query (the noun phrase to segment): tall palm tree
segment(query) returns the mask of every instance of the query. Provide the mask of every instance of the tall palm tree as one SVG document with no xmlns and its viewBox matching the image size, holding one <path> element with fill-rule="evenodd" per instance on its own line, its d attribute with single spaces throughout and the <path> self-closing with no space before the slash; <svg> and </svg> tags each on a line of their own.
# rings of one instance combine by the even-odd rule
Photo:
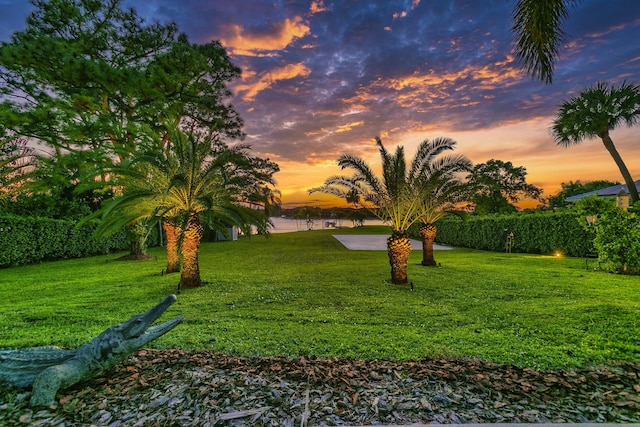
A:
<svg viewBox="0 0 640 427">
<path fill-rule="evenodd" d="M 599 137 L 619 168 L 628 189 L 631 204 L 638 202 L 638 191 L 629 171 L 617 150 L 610 136 L 609 132 L 625 122 L 630 127 L 640 121 L 640 86 L 635 85 L 624 82 L 618 86 L 610 85 L 605 82 L 599 82 L 594 87 L 586 89 L 577 96 L 563 102 L 558 111 L 551 129 L 558 145 L 567 147 L 579 144 L 585 139 Z"/>
<path fill-rule="evenodd" d="M 435 266 L 436 264 L 433 253 L 433 246 L 437 230 L 436 221 L 454 211 L 456 203 L 461 202 L 464 198 L 464 183 L 459 176 L 460 172 L 471 171 L 472 163 L 465 155 L 456 155 L 438 156 L 445 151 L 449 151 L 455 149 L 456 141 L 449 138 L 438 138 L 432 141 L 426 140 L 419 146 L 413 162 L 413 166 L 420 169 L 410 173 L 413 188 L 421 202 L 419 206 L 418 217 L 420 224 L 419 232 L 422 242 L 423 253 L 422 266 Z"/>
<path fill-rule="evenodd" d="M 376 176 L 369 165 L 362 158 L 349 154 L 344 154 L 336 161 L 342 169 L 350 168 L 356 172 L 353 176 L 338 175 L 327 178 L 323 186 L 310 189 L 309 193 L 322 192 L 346 199 L 357 200 L 360 205 L 370 210 L 375 216 L 389 224 L 393 233 L 387 240 L 388 257 L 391 268 L 391 279 L 394 284 L 408 284 L 407 264 L 412 248 L 407 232 L 410 226 L 418 220 L 422 201 L 423 192 L 416 190 L 419 180 L 419 175 L 427 170 L 428 156 L 422 155 L 416 157 L 408 169 L 403 147 L 398 145 L 395 154 L 390 154 L 384 147 L 380 138 L 376 137 L 376 143 L 379 148 L 382 164 L 382 177 Z M 354 194 L 360 195 L 359 200 Z"/>
<path fill-rule="evenodd" d="M 243 146 L 231 148 L 193 133 L 174 130 L 171 137 L 162 150 L 154 150 L 136 155 L 129 161 L 123 161 L 117 169 L 125 188 L 123 195 L 115 199 L 101 211 L 102 221 L 97 230 L 97 234 L 106 234 L 119 229 L 126 223 L 152 218 L 164 221 L 163 228 L 167 231 L 168 249 L 168 271 L 176 267 L 176 256 L 178 248 L 183 259 L 179 287 L 196 287 L 202 285 L 198 259 L 199 248 L 203 233 L 203 220 L 215 229 L 222 229 L 232 225 L 238 226 L 247 231 L 250 225 L 256 225 L 262 232 L 266 231 L 267 224 L 262 212 L 248 207 L 240 196 L 239 188 L 251 188 L 258 180 L 264 184 L 273 184 L 271 177 L 257 172 L 253 173 L 250 168 L 254 163 Z"/>
<path fill-rule="evenodd" d="M 582 0 L 517 0 L 513 13 L 513 23 L 512 30 L 515 36 L 516 45 L 514 51 L 515 56 L 522 62 L 523 66 L 529 75 L 546 83 L 552 83 L 555 60 L 558 55 L 559 48 L 566 40 L 566 35 L 563 29 L 564 22 L 568 16 L 569 6 L 578 3 Z"/>
</svg>

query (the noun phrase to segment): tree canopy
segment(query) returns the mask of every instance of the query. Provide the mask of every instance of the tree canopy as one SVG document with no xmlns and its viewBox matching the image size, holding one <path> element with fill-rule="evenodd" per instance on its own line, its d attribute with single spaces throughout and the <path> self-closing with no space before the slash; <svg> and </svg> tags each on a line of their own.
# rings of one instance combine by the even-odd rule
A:
<svg viewBox="0 0 640 427">
<path fill-rule="evenodd" d="M 16 135 L 41 141 L 57 150 L 102 149 L 110 155 L 104 159 L 122 159 L 140 147 L 153 142 L 155 135 L 168 136 L 167 117 L 180 116 L 182 125 L 215 129 L 220 137 L 238 138 L 243 136 L 241 118 L 227 101 L 231 94 L 225 85 L 240 75 L 240 70 L 230 62 L 225 50 L 216 40 L 200 46 L 190 43 L 186 35 L 179 34 L 174 24 L 146 23 L 133 9 L 123 10 L 120 0 L 31 0 L 37 9 L 27 18 L 27 29 L 12 35 L 10 42 L 0 44 L 0 93 L 4 101 L 0 104 L 0 132 L 5 135 Z"/>
<path fill-rule="evenodd" d="M 540 200 L 542 191 L 537 187 L 526 182 L 526 168 L 522 166 L 515 166 L 510 162 L 505 162 L 500 160 L 492 159 L 484 163 L 476 164 L 471 172 L 467 177 L 468 183 L 469 198 L 475 205 L 475 212 L 483 214 L 492 213 L 505 213 L 517 211 L 514 205 L 523 198 L 529 198 Z"/>
<path fill-rule="evenodd" d="M 561 190 L 549 198 L 549 208 L 562 207 L 566 206 L 566 198 L 577 195 L 605 188 L 620 184 L 616 182 L 604 180 L 598 180 L 583 183 L 580 179 L 576 181 L 562 182 L 561 185 Z"/>
</svg>

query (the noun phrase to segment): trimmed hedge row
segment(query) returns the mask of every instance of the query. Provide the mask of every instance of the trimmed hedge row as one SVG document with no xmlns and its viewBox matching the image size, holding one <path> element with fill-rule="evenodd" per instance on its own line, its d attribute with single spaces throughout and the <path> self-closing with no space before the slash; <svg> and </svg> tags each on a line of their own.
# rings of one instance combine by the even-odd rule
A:
<svg viewBox="0 0 640 427">
<path fill-rule="evenodd" d="M 107 238 L 98 240 L 92 236 L 97 224 L 88 224 L 79 228 L 75 228 L 76 222 L 43 218 L 23 217 L 10 215 L 0 215 L 0 267 L 5 267 L 29 264 L 44 261 L 69 258 L 74 258 L 128 249 L 129 245 L 129 240 L 125 231 L 119 232 Z"/>
<path fill-rule="evenodd" d="M 552 212 L 554 211 L 521 214 L 470 217 L 465 220 L 452 216 L 441 219 L 436 223 L 437 227 L 436 242 L 448 245 L 500 252 L 506 250 L 506 229 L 514 233 L 512 252 L 548 254 L 558 251 L 565 255 L 578 257 L 582 257 L 589 253 L 594 252 L 593 243 L 594 235 L 581 226 L 580 222 L 581 218 L 575 213 L 570 211 Z"/>
</svg>

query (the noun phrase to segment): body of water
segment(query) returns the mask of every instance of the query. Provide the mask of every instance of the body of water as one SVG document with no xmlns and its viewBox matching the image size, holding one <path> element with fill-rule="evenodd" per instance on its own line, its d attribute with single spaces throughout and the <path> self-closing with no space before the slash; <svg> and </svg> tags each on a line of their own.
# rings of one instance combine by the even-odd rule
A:
<svg viewBox="0 0 640 427">
<path fill-rule="evenodd" d="M 312 230 L 351 228 L 353 227 L 353 222 L 345 219 L 314 219 L 310 221 L 299 219 L 294 219 L 275 217 L 270 218 L 275 226 L 270 229 L 270 233 L 281 233 L 301 231 Z M 383 222 L 377 219 L 369 219 L 364 221 L 364 225 L 383 225 Z"/>
</svg>

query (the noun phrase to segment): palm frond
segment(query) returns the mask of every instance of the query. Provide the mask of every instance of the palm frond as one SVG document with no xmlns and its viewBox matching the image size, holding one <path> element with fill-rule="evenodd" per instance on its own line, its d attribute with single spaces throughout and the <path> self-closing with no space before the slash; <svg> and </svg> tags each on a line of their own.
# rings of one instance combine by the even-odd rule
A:
<svg viewBox="0 0 640 427">
<path fill-rule="evenodd" d="M 514 49 L 515 56 L 522 64 L 526 71 L 532 78 L 540 80 L 546 83 L 552 83 L 555 61 L 559 52 L 559 48 L 566 40 L 566 34 L 562 27 L 568 15 L 568 5 L 580 0 L 517 0 L 512 17 L 513 21 L 512 31 L 515 36 L 516 45 Z"/>
<path fill-rule="evenodd" d="M 378 177 L 374 173 L 369 165 L 360 157 L 349 154 L 345 154 L 340 156 L 337 162 L 339 166 L 343 169 L 349 168 L 355 170 L 358 175 L 375 191 L 382 191 L 382 185 Z"/>
<path fill-rule="evenodd" d="M 624 123 L 630 126 L 634 125 L 640 121 L 640 86 L 624 82 L 619 85 L 610 85 L 605 82 L 598 82 L 595 86 L 586 89 L 576 96 L 564 101 L 559 108 L 552 125 L 551 130 L 557 144 L 566 147 L 578 144 L 588 138 L 598 137 Z"/>
</svg>

